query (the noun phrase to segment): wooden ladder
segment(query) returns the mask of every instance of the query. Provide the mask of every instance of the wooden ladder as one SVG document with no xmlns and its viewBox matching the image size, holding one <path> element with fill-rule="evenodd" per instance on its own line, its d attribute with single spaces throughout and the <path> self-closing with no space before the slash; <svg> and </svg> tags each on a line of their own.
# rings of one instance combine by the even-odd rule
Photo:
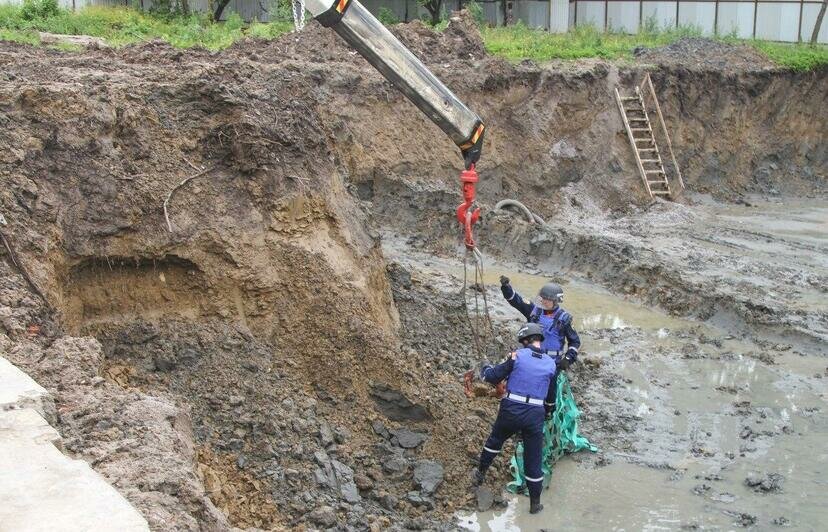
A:
<svg viewBox="0 0 828 532">
<path fill-rule="evenodd" d="M 651 198 L 658 196 L 668 199 L 675 199 L 669 182 L 646 107 L 643 92 L 648 89 L 653 101 L 659 122 L 667 142 L 669 152 L 682 190 L 684 189 L 684 183 L 674 156 L 671 143 L 649 74 L 647 74 L 640 86 L 635 87 L 635 96 L 622 96 L 616 86 L 615 91 L 615 96 L 636 160 L 637 166 L 647 191 Z"/>
</svg>

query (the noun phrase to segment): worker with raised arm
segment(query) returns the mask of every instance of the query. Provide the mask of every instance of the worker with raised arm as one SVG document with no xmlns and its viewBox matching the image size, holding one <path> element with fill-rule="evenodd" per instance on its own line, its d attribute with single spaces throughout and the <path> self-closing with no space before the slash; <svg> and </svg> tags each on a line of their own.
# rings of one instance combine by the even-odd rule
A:
<svg viewBox="0 0 828 532">
<path fill-rule="evenodd" d="M 497 417 L 490 435 L 483 446 L 478 467 L 473 472 L 472 481 L 475 486 L 482 484 L 487 470 L 496 456 L 500 453 L 506 440 L 517 432 L 521 433 L 524 446 L 524 471 L 530 498 L 530 513 L 535 514 L 543 509 L 540 498 L 543 485 L 542 456 L 544 419 L 553 411 L 554 393 L 554 383 L 557 371 L 555 359 L 541 347 L 544 337 L 543 328 L 537 323 L 527 323 L 518 331 L 517 338 L 522 347 L 511 354 L 506 361 L 496 366 L 486 365 L 481 369 L 481 378 L 494 386 L 507 379 L 506 394 L 501 401 Z"/>
<path fill-rule="evenodd" d="M 526 302 L 513 288 L 508 277 L 501 275 L 500 280 L 502 294 L 509 304 L 523 314 L 528 322 L 537 323 L 542 326 L 544 335 L 542 349 L 555 355 L 558 369 L 565 370 L 573 363 L 577 361 L 578 351 L 581 344 L 580 339 L 572 324 L 572 316 L 559 305 L 563 300 L 563 290 L 561 286 L 555 283 L 547 283 L 540 290 L 534 303 Z"/>
</svg>

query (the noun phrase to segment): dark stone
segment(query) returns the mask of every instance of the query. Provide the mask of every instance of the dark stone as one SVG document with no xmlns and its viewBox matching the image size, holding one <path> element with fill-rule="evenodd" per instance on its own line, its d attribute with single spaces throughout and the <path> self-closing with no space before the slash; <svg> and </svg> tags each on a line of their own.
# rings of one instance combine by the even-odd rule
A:
<svg viewBox="0 0 828 532">
<path fill-rule="evenodd" d="M 175 369 L 177 364 L 175 360 L 162 354 L 157 356 L 153 359 L 155 370 L 161 372 L 167 372 L 171 371 Z"/>
<path fill-rule="evenodd" d="M 751 488 L 756 492 L 769 493 L 774 493 L 782 491 L 782 485 L 784 481 L 784 478 L 781 474 L 771 473 L 763 475 L 757 472 L 750 472 L 744 482 L 745 485 Z"/>
<path fill-rule="evenodd" d="M 371 424 L 374 432 L 378 435 L 386 439 L 390 438 L 390 434 L 388 430 L 382 422 L 377 420 L 373 420 Z"/>
<path fill-rule="evenodd" d="M 421 460 L 416 463 L 414 471 L 414 480 L 422 492 L 426 494 L 433 494 L 442 482 L 444 475 L 444 470 L 442 465 L 436 462 L 428 460 Z"/>
<path fill-rule="evenodd" d="M 398 503 L 398 499 L 394 495 L 386 494 L 380 500 L 380 505 L 387 510 L 391 511 L 395 509 Z"/>
<path fill-rule="evenodd" d="M 412 449 L 417 447 L 423 443 L 428 439 L 428 435 L 423 433 L 414 432 L 406 428 L 402 428 L 389 431 L 393 435 L 392 442 L 401 447 L 407 449 Z"/>
<path fill-rule="evenodd" d="M 423 507 L 431 511 L 434 507 L 434 504 L 432 500 L 426 496 L 416 492 L 412 491 L 407 494 L 406 499 L 409 502 L 413 505 L 419 507 Z"/>
<path fill-rule="evenodd" d="M 333 444 L 335 440 L 333 432 L 330 426 L 326 421 L 321 421 L 319 428 L 319 433 L 320 441 L 323 447 L 328 447 Z"/>
<path fill-rule="evenodd" d="M 707 493 L 707 492 L 711 490 L 711 486 L 706 484 L 699 484 L 692 489 L 692 492 L 697 495 L 703 495 Z"/>
<path fill-rule="evenodd" d="M 379 411 L 390 420 L 397 421 L 429 421 L 433 419 L 429 412 L 421 405 L 416 404 L 412 402 L 399 391 L 384 385 L 373 385 L 371 389 L 370 393 Z"/>
<path fill-rule="evenodd" d="M 477 507 L 478 511 L 483 512 L 488 511 L 492 506 L 494 502 L 494 495 L 491 489 L 486 486 L 479 486 L 476 491 L 476 499 Z"/>
</svg>

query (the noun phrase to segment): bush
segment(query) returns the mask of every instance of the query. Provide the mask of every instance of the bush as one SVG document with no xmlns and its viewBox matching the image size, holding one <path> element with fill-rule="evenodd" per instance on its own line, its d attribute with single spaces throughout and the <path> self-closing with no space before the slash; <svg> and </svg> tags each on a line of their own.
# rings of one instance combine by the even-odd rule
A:
<svg viewBox="0 0 828 532">
<path fill-rule="evenodd" d="M 477 25 L 478 27 L 482 28 L 488 25 L 488 22 L 485 15 L 482 5 L 474 0 L 470 0 L 465 7 Z"/>
<path fill-rule="evenodd" d="M 25 0 L 20 11 L 20 16 L 27 21 L 42 20 L 59 15 L 61 10 L 58 4 L 57 0 Z"/>
<path fill-rule="evenodd" d="M 400 21 L 392 11 L 386 7 L 382 6 L 384 7 L 380 7 L 377 18 L 381 23 L 387 26 L 390 25 L 398 24 Z"/>
</svg>

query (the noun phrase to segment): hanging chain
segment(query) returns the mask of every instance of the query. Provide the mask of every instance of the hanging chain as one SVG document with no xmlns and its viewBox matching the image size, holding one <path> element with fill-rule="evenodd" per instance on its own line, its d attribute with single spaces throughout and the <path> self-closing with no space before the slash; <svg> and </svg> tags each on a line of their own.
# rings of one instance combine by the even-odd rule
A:
<svg viewBox="0 0 828 532">
<path fill-rule="evenodd" d="M 292 11 L 295 29 L 296 32 L 300 31 L 304 28 L 305 22 L 305 0 L 292 0 Z"/>
<path fill-rule="evenodd" d="M 489 349 L 496 337 L 492 320 L 490 315 L 484 279 L 484 271 L 482 255 L 476 247 L 466 251 L 463 261 L 463 288 L 464 306 L 478 359 L 482 359 L 489 354 Z M 471 287 L 474 293 L 474 316 L 472 317 L 469 309 L 471 305 L 468 296 L 468 267 L 470 253 L 474 262 L 474 283 Z M 478 291 L 482 294 L 482 313 L 480 301 L 481 296 Z"/>
</svg>

